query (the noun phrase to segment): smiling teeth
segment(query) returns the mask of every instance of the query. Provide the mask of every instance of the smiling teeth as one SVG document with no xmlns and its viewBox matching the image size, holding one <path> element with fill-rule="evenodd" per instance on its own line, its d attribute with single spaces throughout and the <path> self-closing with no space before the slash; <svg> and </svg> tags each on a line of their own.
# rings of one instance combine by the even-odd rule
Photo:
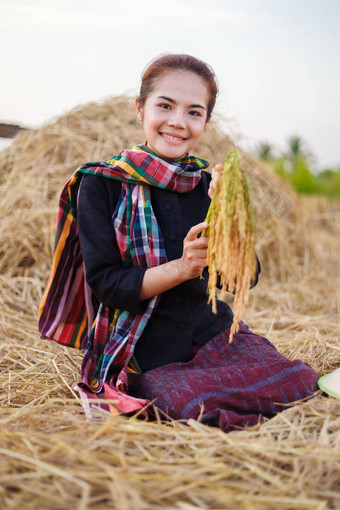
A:
<svg viewBox="0 0 340 510">
<path fill-rule="evenodd" d="M 163 136 L 171 140 L 182 140 L 184 139 L 180 137 L 176 137 L 169 135 L 163 133 Z"/>
</svg>

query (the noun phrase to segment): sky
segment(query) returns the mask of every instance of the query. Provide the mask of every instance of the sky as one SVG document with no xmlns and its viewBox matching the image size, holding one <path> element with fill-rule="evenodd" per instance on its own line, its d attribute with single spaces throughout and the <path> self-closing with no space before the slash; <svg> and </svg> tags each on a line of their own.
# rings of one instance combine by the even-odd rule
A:
<svg viewBox="0 0 340 510">
<path fill-rule="evenodd" d="M 125 93 L 138 94 L 141 73 L 150 60 L 164 52 L 189 53 L 209 63 L 216 73 L 220 88 L 215 118 L 219 118 L 224 130 L 243 147 L 253 151 L 261 141 L 267 141 L 279 150 L 285 150 L 289 136 L 298 135 L 305 141 L 305 148 L 315 156 L 314 163 L 316 170 L 340 165 L 340 0 L 172 0 L 168 2 L 156 0 L 0 0 L 0 46 L 2 50 L 0 90 L 0 121 L 16 123 L 29 127 L 37 127 L 79 105 Z"/>
</svg>

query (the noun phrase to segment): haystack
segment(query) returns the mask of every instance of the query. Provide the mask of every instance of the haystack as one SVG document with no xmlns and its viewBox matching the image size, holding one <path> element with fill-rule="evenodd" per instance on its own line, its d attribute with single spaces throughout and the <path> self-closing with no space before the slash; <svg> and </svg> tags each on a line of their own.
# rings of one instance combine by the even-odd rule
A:
<svg viewBox="0 0 340 510">
<path fill-rule="evenodd" d="M 121 96 L 99 104 L 91 104 L 75 110 L 38 130 L 26 131 L 17 136 L 13 144 L 0 155 L 1 172 L 0 177 L 4 209 L 7 219 L 2 231 L 2 244 L 0 250 L 0 272 L 15 274 L 25 268 L 40 268 L 45 277 L 50 264 L 52 247 L 51 234 L 54 228 L 57 201 L 62 185 L 77 167 L 84 162 L 108 158 L 126 147 L 130 147 L 143 141 L 143 132 L 136 118 L 132 98 Z M 264 165 L 244 153 L 243 165 L 251 170 L 249 175 L 252 187 L 258 233 L 257 247 L 267 274 L 275 279 L 288 277 L 295 264 L 315 261 L 314 247 L 302 218 L 299 204 L 290 188 Z M 220 132 L 215 124 L 211 122 L 196 153 L 210 162 L 210 169 L 215 164 L 224 160 L 227 151 L 234 146 L 228 136 Z M 20 204 L 19 212 L 16 204 Z M 284 221 L 279 220 L 283 215 Z"/>
<path fill-rule="evenodd" d="M 51 264 L 56 209 L 61 188 L 73 171 L 86 161 L 108 158 L 122 149 L 143 141 L 141 129 L 135 118 L 132 98 L 122 96 L 76 109 L 39 129 L 18 133 L 12 145 L 0 153 L 0 352 L 0 382 L 2 390 L 0 401 L 0 507 L 6 509 L 160 509 L 305 509 L 325 510 L 340 508 L 340 402 L 319 393 L 312 401 L 298 404 L 256 428 L 226 434 L 195 422 L 148 423 L 132 418 L 107 418 L 100 424 L 87 422 L 72 383 L 79 380 L 81 353 L 39 340 L 36 325 L 37 309 Z M 267 166 L 244 153 L 244 165 L 248 168 L 256 219 L 256 248 L 263 267 L 260 283 L 252 291 L 246 319 L 253 330 L 268 337 L 290 359 L 301 358 L 313 366 L 321 375 L 340 366 L 339 319 L 340 301 L 338 292 L 340 271 L 339 258 L 340 204 L 318 198 L 299 198 Z M 223 160 L 227 152 L 235 144 L 212 122 L 197 152 L 213 165 Z"/>
</svg>

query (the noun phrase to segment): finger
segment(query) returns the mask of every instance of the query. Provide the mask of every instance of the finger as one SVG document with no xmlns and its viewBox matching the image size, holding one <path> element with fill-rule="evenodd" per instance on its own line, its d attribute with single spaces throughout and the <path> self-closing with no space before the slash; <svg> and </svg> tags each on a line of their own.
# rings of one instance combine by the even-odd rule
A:
<svg viewBox="0 0 340 510">
<path fill-rule="evenodd" d="M 208 252 L 208 248 L 207 246 L 199 247 L 195 247 L 191 245 L 189 245 L 189 246 L 185 251 L 185 257 L 189 260 L 196 261 L 204 260 L 207 258 Z"/>
<path fill-rule="evenodd" d="M 202 222 L 192 227 L 191 228 L 188 232 L 186 238 L 188 241 L 192 241 L 196 239 L 198 235 L 202 232 L 208 227 L 208 223 L 206 222 Z"/>
<path fill-rule="evenodd" d="M 191 243 L 192 249 L 200 251 L 200 252 L 207 251 L 209 242 L 209 238 L 204 236 L 201 236 L 196 239 Z"/>
<path fill-rule="evenodd" d="M 213 177 L 215 173 L 220 173 L 222 171 L 223 167 L 223 165 L 221 164 L 216 164 L 213 169 L 212 171 L 212 175 Z"/>
</svg>

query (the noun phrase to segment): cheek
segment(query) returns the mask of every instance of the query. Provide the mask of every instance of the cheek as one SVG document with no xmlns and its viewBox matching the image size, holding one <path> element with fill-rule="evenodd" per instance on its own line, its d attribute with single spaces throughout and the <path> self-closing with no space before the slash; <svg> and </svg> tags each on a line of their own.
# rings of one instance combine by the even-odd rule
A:
<svg viewBox="0 0 340 510">
<path fill-rule="evenodd" d="M 205 121 L 203 121 L 200 123 L 195 125 L 193 129 L 194 136 L 197 138 L 198 138 L 204 133 L 206 124 Z"/>
<path fill-rule="evenodd" d="M 162 123 L 162 119 L 160 115 L 154 112 L 147 112 L 147 113 L 144 117 L 143 121 L 143 125 L 145 129 L 155 129 Z"/>
</svg>

